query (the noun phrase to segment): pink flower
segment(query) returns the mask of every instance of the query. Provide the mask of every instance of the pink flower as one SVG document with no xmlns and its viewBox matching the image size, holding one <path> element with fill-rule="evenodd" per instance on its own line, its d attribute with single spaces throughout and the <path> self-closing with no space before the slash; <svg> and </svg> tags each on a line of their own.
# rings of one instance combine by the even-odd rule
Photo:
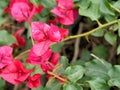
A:
<svg viewBox="0 0 120 90">
<path fill-rule="evenodd" d="M 73 7 L 74 3 L 73 4 L 72 0 L 56 0 L 57 2 L 57 7 L 51 10 L 51 12 L 57 15 L 60 23 L 65 25 L 69 25 L 73 24 L 75 20 L 74 15 Z"/>
<path fill-rule="evenodd" d="M 51 25 L 51 26 L 48 32 L 49 39 L 54 42 L 59 42 L 61 39 L 61 35 L 58 27 L 52 24 Z"/>
<path fill-rule="evenodd" d="M 27 58 L 26 62 L 36 65 L 36 64 L 40 64 L 46 62 L 50 57 L 52 53 L 52 52 L 49 47 L 51 43 L 50 41 L 42 41 L 44 42 L 37 43 L 33 46 L 30 52 L 28 59 Z"/>
<path fill-rule="evenodd" d="M 2 70 L 0 74 L 1 77 L 8 82 L 12 84 L 18 84 L 25 81 L 28 77 L 32 71 L 33 70 L 26 70 L 24 66 L 19 60 L 15 60 L 14 62 L 8 65 L 3 69 Z"/>
<path fill-rule="evenodd" d="M 12 63 L 13 61 L 12 50 L 13 50 L 11 47 L 7 46 L 3 46 L 1 47 L 0 48 L 0 69 L 1 69 L 6 66 Z"/>
<path fill-rule="evenodd" d="M 67 36 L 68 36 L 68 30 L 67 29 L 59 28 L 56 26 L 52 24 L 51 24 L 50 28 L 48 32 L 49 39 L 53 42 L 59 42 Z"/>
<path fill-rule="evenodd" d="M 40 42 L 41 41 L 50 40 L 52 42 L 59 42 L 65 37 L 68 35 L 68 30 L 67 29 L 59 28 L 55 25 L 51 24 L 50 26 L 46 24 L 39 22 L 32 22 L 32 35 L 35 41 Z"/>
<path fill-rule="evenodd" d="M 38 74 L 33 75 L 35 76 L 29 76 L 27 86 L 30 88 L 36 88 L 40 86 L 40 76 L 42 75 Z"/>
<path fill-rule="evenodd" d="M 48 62 L 42 63 L 41 66 L 42 70 L 46 73 L 48 72 L 46 71 L 53 71 L 53 70 L 58 63 L 59 62 L 60 54 L 58 53 L 54 53 L 51 57 L 50 61 Z"/>
<path fill-rule="evenodd" d="M 44 23 L 40 22 L 32 22 L 32 35 L 34 40 L 39 42 L 42 41 L 49 39 L 48 38 L 47 32 L 50 28 L 50 26 Z"/>
<path fill-rule="evenodd" d="M 50 61 L 54 66 L 58 64 L 60 56 L 60 54 L 58 53 L 54 53 L 52 56 L 51 60 Z"/>
<path fill-rule="evenodd" d="M 65 38 L 67 35 L 68 37 L 69 31 L 67 29 L 61 28 L 59 29 L 61 30 L 59 30 L 61 34 L 61 40 Z"/>
<path fill-rule="evenodd" d="M 15 39 L 16 37 L 17 43 L 12 44 L 12 48 L 13 47 L 25 46 L 26 42 L 24 38 L 24 37 L 21 36 L 21 35 L 23 31 L 23 29 L 21 29 L 17 31 L 14 35 Z"/>
<path fill-rule="evenodd" d="M 11 14 L 17 21 L 22 22 L 26 21 L 30 21 L 33 16 L 38 13 L 41 12 L 42 8 L 43 10 L 43 6 L 39 5 L 40 6 L 36 6 L 29 2 L 29 0 L 11 0 L 9 7 L 8 6 L 5 10 L 6 12 L 10 12 Z"/>
</svg>

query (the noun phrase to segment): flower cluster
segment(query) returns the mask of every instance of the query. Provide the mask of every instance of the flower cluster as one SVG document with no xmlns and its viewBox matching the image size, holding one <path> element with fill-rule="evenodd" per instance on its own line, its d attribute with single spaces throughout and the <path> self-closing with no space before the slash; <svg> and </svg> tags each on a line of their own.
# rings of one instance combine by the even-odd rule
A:
<svg viewBox="0 0 120 90">
<path fill-rule="evenodd" d="M 74 23 L 76 16 L 77 12 L 76 14 L 76 10 L 73 10 L 73 5 L 75 4 L 71 1 L 73 0 L 56 0 L 57 4 L 57 7 L 56 7 L 50 11 L 55 14 L 57 17 L 56 17 L 61 24 L 66 25 L 70 25 Z"/>
<path fill-rule="evenodd" d="M 18 43 L 13 43 L 11 46 L 15 48 L 15 47 L 19 47 L 22 46 L 22 47 L 26 45 L 26 43 L 25 38 L 20 35 L 23 33 L 23 29 L 21 29 L 19 30 L 12 35 L 16 38 L 17 42 Z"/>
<path fill-rule="evenodd" d="M 42 5 L 36 6 L 30 2 L 28 1 L 30 0 L 11 0 L 9 7 L 5 8 L 6 13 L 7 12 L 11 12 L 10 13 L 13 17 L 14 18 L 18 21 L 21 22 L 27 21 L 31 21 L 32 17 L 36 14 L 40 12 L 42 12 L 40 11 L 44 8 L 43 7 Z"/>
<path fill-rule="evenodd" d="M 69 32 L 68 29 L 63 28 L 59 27 L 54 23 L 55 24 L 47 24 L 42 22 L 36 21 L 32 21 L 33 16 L 36 14 L 40 13 L 43 9 L 44 7 L 41 5 L 36 6 L 33 4 L 28 0 L 11 0 L 9 7 L 5 8 L 5 11 L 10 13 L 15 20 L 19 22 L 28 22 L 29 25 L 30 23 L 31 29 L 31 38 L 33 38 L 34 42 L 34 44 L 30 50 L 30 52 L 28 58 L 27 57 L 26 62 L 31 64 L 34 65 L 40 65 L 40 67 L 43 71 L 48 77 L 49 78 L 53 76 L 48 74 L 48 72 L 52 72 L 59 63 L 60 54 L 58 53 L 53 53 L 50 47 L 51 44 L 60 42 L 66 37 L 67 37 Z M 17 47 L 21 46 L 25 46 L 26 41 L 25 40 L 21 35 L 23 31 L 23 29 L 19 29 L 14 35 L 17 41 L 17 43 L 13 43 L 10 47 L 8 46 L 4 46 L 0 47 L 0 76 L 5 80 L 12 84 L 18 84 L 26 81 L 27 82 L 27 86 L 31 88 L 35 88 L 40 86 L 40 79 L 41 75 L 39 74 L 38 73 L 31 76 L 31 73 L 35 71 L 33 70 L 27 70 L 20 60 L 15 60 L 12 55 L 12 49 L 11 47 Z M 75 10 L 73 8 L 74 2 L 73 4 L 72 0 L 56 0 L 57 6 L 50 11 L 54 14 L 55 14 L 55 19 L 56 23 L 60 23 L 64 25 L 70 25 L 74 23 L 76 16 Z M 57 79 L 60 81 L 57 77 L 56 79 Z M 6 53 L 7 51 L 7 55 Z"/>
<path fill-rule="evenodd" d="M 12 84 L 18 84 L 28 80 L 29 83 L 29 77 L 32 71 L 33 70 L 27 70 L 20 60 L 14 60 L 13 56 L 12 55 L 12 48 L 8 46 L 4 46 L 0 47 L 0 52 L 1 50 L 0 55 L 0 76 L 5 80 Z M 7 55 L 6 53 L 7 51 Z"/>
</svg>

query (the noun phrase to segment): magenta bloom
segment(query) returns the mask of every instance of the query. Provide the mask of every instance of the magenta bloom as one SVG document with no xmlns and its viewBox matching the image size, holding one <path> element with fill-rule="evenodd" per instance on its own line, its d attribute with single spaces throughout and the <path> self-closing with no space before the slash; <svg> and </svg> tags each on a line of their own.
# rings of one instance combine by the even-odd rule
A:
<svg viewBox="0 0 120 90">
<path fill-rule="evenodd" d="M 58 63 L 60 56 L 60 54 L 58 53 L 54 53 L 51 57 L 50 61 L 48 62 L 50 63 L 46 62 L 41 64 L 41 67 L 44 72 L 47 73 L 47 71 L 53 71 L 54 68 Z"/>
<path fill-rule="evenodd" d="M 40 64 L 46 62 L 50 57 L 52 53 L 52 52 L 49 47 L 51 43 L 50 41 L 42 41 L 44 42 L 37 43 L 33 46 L 30 52 L 28 59 L 27 58 L 26 62 L 36 65 L 36 64 Z"/>
<path fill-rule="evenodd" d="M 60 31 L 58 27 L 52 24 L 51 25 L 51 26 L 48 32 L 49 39 L 54 42 L 60 42 L 62 38 L 61 39 L 61 35 Z"/>
<path fill-rule="evenodd" d="M 67 35 L 68 37 L 68 33 L 69 33 L 67 29 L 61 28 L 59 28 L 55 25 L 51 24 L 50 30 L 48 32 L 49 39 L 53 42 L 59 42 L 63 40 Z"/>
<path fill-rule="evenodd" d="M 41 12 L 42 8 L 43 10 L 43 6 L 39 5 L 40 6 L 36 6 L 29 2 L 29 0 L 11 0 L 9 7 L 8 6 L 5 10 L 6 12 L 10 12 L 11 14 L 17 21 L 22 22 L 26 21 L 30 21 L 33 16 L 38 13 Z"/>
<path fill-rule="evenodd" d="M 65 37 L 68 35 L 68 30 L 67 29 L 59 28 L 55 25 L 51 24 L 50 26 L 46 24 L 39 22 L 32 22 L 32 35 L 35 41 L 40 42 L 41 41 L 50 40 L 52 42 L 59 42 Z"/>
<path fill-rule="evenodd" d="M 73 4 L 72 0 L 56 0 L 57 4 L 57 7 L 51 10 L 51 12 L 55 14 L 56 16 L 57 14 L 57 17 L 60 23 L 66 25 L 70 25 L 74 23 L 75 19 L 74 15 L 75 17 L 73 8 L 74 2 Z"/>
<path fill-rule="evenodd" d="M 13 61 L 12 50 L 13 50 L 11 47 L 7 46 L 3 46 L 1 47 L 0 48 L 0 69 L 1 69 L 6 66 L 12 63 Z"/>
<path fill-rule="evenodd" d="M 29 76 L 27 86 L 30 88 L 36 88 L 40 86 L 40 77 L 41 75 L 40 74 L 36 74 L 32 76 Z"/>
<path fill-rule="evenodd" d="M 32 71 L 33 70 L 26 70 L 24 66 L 19 60 L 15 60 L 14 62 L 8 65 L 3 69 L 1 71 L 0 75 L 3 79 L 12 84 L 18 84 L 25 81 L 28 77 Z"/>
<path fill-rule="evenodd" d="M 47 40 L 48 38 L 47 31 L 49 31 L 50 27 L 50 26 L 44 23 L 40 22 L 32 22 L 32 35 L 34 40 L 38 42 Z"/>
<path fill-rule="evenodd" d="M 17 42 L 17 43 L 12 44 L 12 47 L 16 47 L 25 46 L 26 42 L 24 37 L 21 36 L 22 32 L 23 34 L 23 29 L 21 29 L 17 31 L 13 36 L 16 38 Z"/>
</svg>

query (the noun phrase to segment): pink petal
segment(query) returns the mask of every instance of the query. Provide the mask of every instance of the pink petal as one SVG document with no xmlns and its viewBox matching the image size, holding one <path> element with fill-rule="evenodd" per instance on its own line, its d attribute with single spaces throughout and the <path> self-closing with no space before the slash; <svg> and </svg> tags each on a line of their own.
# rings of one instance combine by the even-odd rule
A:
<svg viewBox="0 0 120 90">
<path fill-rule="evenodd" d="M 54 42 L 59 42 L 61 38 L 61 35 L 58 27 L 52 24 L 51 25 L 50 30 L 48 32 L 49 39 Z"/>
<path fill-rule="evenodd" d="M 60 9 L 62 8 L 57 7 L 53 9 L 52 8 L 51 12 L 60 17 L 64 17 L 64 10 Z"/>
<path fill-rule="evenodd" d="M 54 53 L 50 61 L 53 65 L 57 65 L 60 57 L 60 54 L 58 53 Z"/>
<path fill-rule="evenodd" d="M 44 54 L 48 49 L 51 43 L 50 41 L 42 41 L 44 42 L 37 43 L 33 46 L 31 50 L 34 52 L 32 53 L 34 53 L 38 56 L 40 56 Z"/>
<path fill-rule="evenodd" d="M 26 21 L 28 18 L 30 14 L 30 8 L 27 3 L 21 2 L 19 3 L 14 3 L 11 9 L 11 14 L 17 21 L 22 22 Z"/>
<path fill-rule="evenodd" d="M 67 30 L 69 29 L 60 28 L 61 38 L 62 39 L 63 39 L 68 36 L 69 31 Z"/>
<path fill-rule="evenodd" d="M 24 38 L 24 37 L 21 36 L 22 32 L 23 34 L 23 29 L 21 29 L 17 31 L 14 35 L 17 41 L 17 43 L 12 44 L 12 48 L 13 47 L 25 46 L 26 42 Z"/>
<path fill-rule="evenodd" d="M 74 23 L 74 19 L 73 10 L 70 10 L 66 12 L 66 14 L 64 18 L 60 17 L 59 16 L 60 23 L 66 25 L 70 25 Z"/>
<path fill-rule="evenodd" d="M 36 6 L 31 3 L 30 5 L 32 8 L 31 12 L 30 13 L 29 19 L 30 21 L 33 16 L 34 15 L 39 13 L 43 10 L 43 6 L 42 5 Z"/>
<path fill-rule="evenodd" d="M 32 22 L 32 35 L 34 39 L 34 40 L 38 41 L 42 41 L 47 39 L 48 37 L 47 38 L 47 33 L 46 33 L 49 29 L 50 27 L 48 25 L 41 22 Z"/>
<path fill-rule="evenodd" d="M 9 7 L 5 8 L 4 12 L 5 11 L 6 12 L 10 12 L 14 19 L 15 18 L 18 22 L 22 22 L 26 21 L 30 22 L 32 18 L 34 15 L 39 13 L 43 10 L 43 6 L 42 5 L 36 6 L 32 4 L 29 0 L 11 0 Z"/>
<path fill-rule="evenodd" d="M 11 47 L 7 46 L 3 46 L 1 47 L 0 48 L 0 69 L 6 66 L 7 65 L 11 64 L 13 61 L 12 51 L 13 49 Z M 6 54 L 6 52 L 7 52 L 7 53 Z"/>
<path fill-rule="evenodd" d="M 42 75 L 38 74 L 33 75 L 35 76 L 30 76 L 28 79 L 27 87 L 28 86 L 30 88 L 36 88 L 40 86 L 40 76 Z"/>
<path fill-rule="evenodd" d="M 26 62 L 36 65 L 36 64 L 40 64 L 46 62 L 50 57 L 52 53 L 52 52 L 49 48 L 49 47 L 51 43 L 50 41 L 42 41 L 44 42 L 37 43 L 33 46 L 30 52 L 28 59 L 27 58 Z"/>
<path fill-rule="evenodd" d="M 42 56 L 38 56 L 31 51 L 29 56 L 27 60 L 25 61 L 28 63 L 30 63 L 34 65 L 45 63 L 47 60 L 48 62 L 48 60 L 50 57 L 52 53 L 52 52 L 49 48 Z"/>
<path fill-rule="evenodd" d="M 12 63 L 8 65 L 3 69 L 2 70 L 0 76 L 5 80 L 12 84 L 18 84 L 26 80 L 32 71 L 30 70 L 26 70 L 22 63 L 19 61 L 17 60 Z"/>
<path fill-rule="evenodd" d="M 58 7 L 70 9 L 72 8 L 74 4 L 72 0 L 57 0 Z"/>
</svg>

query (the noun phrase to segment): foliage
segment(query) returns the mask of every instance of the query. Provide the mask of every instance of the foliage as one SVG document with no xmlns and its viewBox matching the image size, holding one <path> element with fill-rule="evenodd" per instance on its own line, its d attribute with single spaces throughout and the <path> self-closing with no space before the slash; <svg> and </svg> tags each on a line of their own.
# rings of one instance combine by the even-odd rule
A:
<svg viewBox="0 0 120 90">
<path fill-rule="evenodd" d="M 5 0 L 1 0 L 0 3 L 0 49 L 1 50 L 0 55 L 0 90 L 5 90 L 6 83 L 8 82 L 14 85 L 19 84 L 25 83 L 31 90 L 116 90 L 120 89 L 120 54 L 120 22 L 119 18 L 120 10 L 120 0 L 19 0 L 9 0 L 11 1 Z M 6 23 L 10 23 L 9 20 L 11 20 L 16 28 L 17 23 L 21 27 L 14 30 L 18 31 L 10 30 L 12 29 L 3 28 Z M 73 42 L 71 39 L 75 39 L 77 38 L 81 38 L 80 42 L 75 41 L 75 47 L 73 50 Z M 9 50 L 8 48 L 13 48 L 13 53 Z M 79 30 L 80 28 L 81 33 L 75 34 Z M 81 24 L 84 23 L 82 30 L 81 29 Z M 80 26 L 78 29 L 78 24 L 80 24 Z M 77 49 L 76 42 L 78 46 Z M 70 50 L 72 46 L 72 51 Z M 71 40 L 71 42 L 67 41 Z M 8 60 L 7 62 L 4 60 Z M 113 89 L 116 87 L 117 89 Z"/>
</svg>

